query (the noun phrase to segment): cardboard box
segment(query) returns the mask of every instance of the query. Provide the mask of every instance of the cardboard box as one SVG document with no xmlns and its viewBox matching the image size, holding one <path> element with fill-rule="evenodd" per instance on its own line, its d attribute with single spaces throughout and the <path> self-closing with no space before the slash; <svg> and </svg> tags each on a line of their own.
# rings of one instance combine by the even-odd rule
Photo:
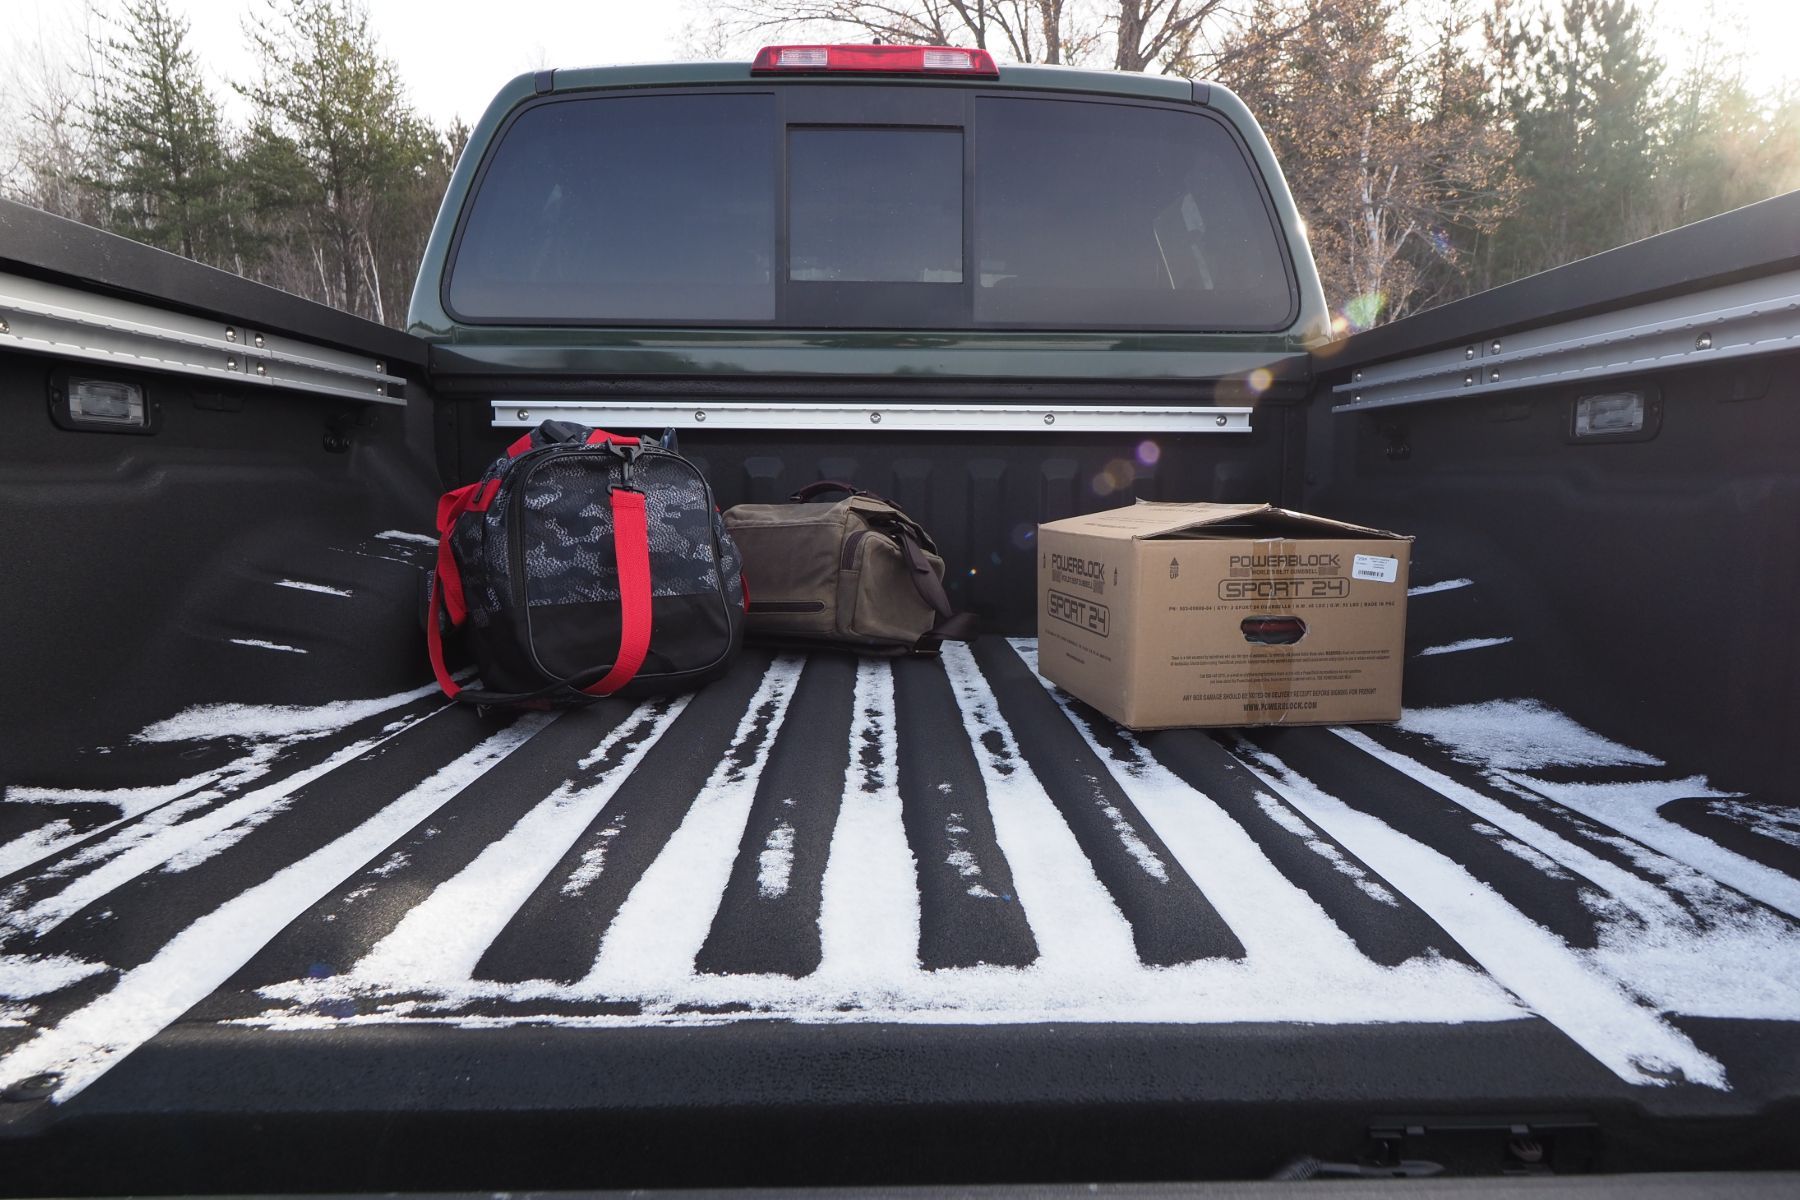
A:
<svg viewBox="0 0 1800 1200">
<path fill-rule="evenodd" d="M 1400 715 L 1404 632 L 1411 538 L 1260 504 L 1139 503 L 1134 506 L 1039 525 L 1038 666 L 1043 675 L 1119 723 L 1132 728 L 1393 721 Z"/>
</svg>

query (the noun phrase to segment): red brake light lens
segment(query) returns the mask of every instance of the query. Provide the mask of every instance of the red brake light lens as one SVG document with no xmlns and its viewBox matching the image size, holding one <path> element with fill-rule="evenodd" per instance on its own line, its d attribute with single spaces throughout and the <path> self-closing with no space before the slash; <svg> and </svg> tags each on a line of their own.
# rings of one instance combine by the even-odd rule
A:
<svg viewBox="0 0 1800 1200">
<path fill-rule="evenodd" d="M 943 47 L 888 45 L 805 45 L 801 46 L 770 46 L 760 49 L 752 65 L 752 74 L 795 73 L 863 73 L 949 75 L 997 78 L 999 73 L 991 54 L 986 50 Z"/>
</svg>

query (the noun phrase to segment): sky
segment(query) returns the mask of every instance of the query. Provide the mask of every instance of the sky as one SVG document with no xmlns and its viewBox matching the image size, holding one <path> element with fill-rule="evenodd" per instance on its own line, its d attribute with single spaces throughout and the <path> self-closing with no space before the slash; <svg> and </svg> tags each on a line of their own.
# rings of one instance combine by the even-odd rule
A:
<svg viewBox="0 0 1800 1200">
<path fill-rule="evenodd" d="M 369 0 L 372 21 L 384 49 L 397 63 L 419 111 L 443 125 L 456 116 L 473 123 L 502 84 L 519 73 L 548 67 L 679 60 L 685 57 L 683 30 L 706 5 L 703 0 L 416 0 Z M 1691 39 L 1711 26 L 1724 42 L 1744 49 L 1746 73 L 1753 87 L 1770 90 L 1787 78 L 1800 81 L 1800 0 L 1654 0 L 1648 6 L 1663 56 L 1677 67 L 1687 60 Z M 79 44 L 85 0 L 3 0 L 6 18 L 0 25 L 0 86 L 25 67 L 38 43 L 64 47 Z M 245 14 L 259 10 L 262 0 L 171 0 L 172 7 L 189 18 L 195 46 L 221 94 L 228 79 L 250 76 L 242 27 Z"/>
<path fill-rule="evenodd" d="M 520 73 L 550 67 L 684 59 L 682 29 L 693 16 L 683 0 L 367 0 L 373 26 L 384 51 L 395 60 L 416 107 L 441 125 L 458 116 L 472 124 L 504 83 Z M 227 93 L 226 80 L 253 75 L 242 27 L 246 16 L 262 11 L 263 0 L 170 0 L 170 8 L 189 19 L 192 43 L 220 93 Z M 0 0 L 7 16 L 0 24 L 0 80 L 28 61 L 33 44 L 79 44 L 86 0 Z"/>
</svg>

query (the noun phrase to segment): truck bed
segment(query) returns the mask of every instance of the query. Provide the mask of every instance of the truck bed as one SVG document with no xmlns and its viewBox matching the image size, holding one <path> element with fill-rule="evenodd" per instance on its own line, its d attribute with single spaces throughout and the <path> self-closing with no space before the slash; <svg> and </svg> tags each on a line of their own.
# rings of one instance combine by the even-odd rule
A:
<svg viewBox="0 0 1800 1200">
<path fill-rule="evenodd" d="M 497 423 L 533 395 L 841 403 L 869 396 L 1034 404 L 1049 393 L 1020 380 L 720 378 L 674 371 L 690 344 L 562 354 L 548 381 L 497 354 L 427 344 L 54 219 L 0 203 L 0 267 L 21 280 L 83 290 L 91 309 L 16 308 L 0 341 L 0 476 L 7 613 L 0 635 L 0 1195 L 1186 1180 L 1263 1177 L 1300 1157 L 1466 1174 L 1800 1167 L 1800 846 L 1791 745 L 1800 717 L 1793 596 L 1800 593 L 1800 372 L 1790 332 L 1745 355 L 1642 367 L 1660 431 L 1643 441 L 1581 442 L 1570 431 L 1580 380 L 1359 410 L 1354 381 L 1463 363 L 1526 330 L 1655 301 L 1726 312 L 1736 282 L 1800 273 L 1798 195 L 1487 293 L 1289 361 L 1239 433 L 824 431 L 684 431 L 723 504 L 774 500 L 817 478 L 856 478 L 916 514 L 958 569 L 946 586 L 990 631 L 972 645 L 901 662 L 748 651 L 730 676 L 687 697 L 504 717 L 446 704 L 429 681 L 417 612 L 437 493 L 474 477 L 517 433 Z M 1034 522 L 1135 499 L 1265 500 L 1415 535 L 1403 720 L 1396 726 L 1123 733 L 1033 674 Z M 58 427 L 57 382 L 76 369 L 140 382 L 160 425 L 147 437 Z M 215 342 L 292 337 L 286 357 L 382 376 L 377 402 L 297 379 L 222 377 Z M 1058 383 L 1062 402 L 1211 402 L 1185 383 Z M 121 303 L 151 303 L 177 333 L 114 343 L 142 331 Z"/>
<path fill-rule="evenodd" d="M 358 1155 L 350 1182 L 479 1178 L 493 1146 L 441 1147 L 422 1169 L 399 1131 L 442 1106 L 539 1114 L 546 1146 L 588 1124 L 627 1139 L 607 1181 L 737 1179 L 751 1162 L 790 1182 L 847 1181 L 874 1166 L 901 1173 L 909 1137 L 970 1118 L 1029 1130 L 1030 1172 L 1054 1179 L 1107 1160 L 1103 1139 L 1065 1137 L 1070 1120 L 1173 1122 L 1169 1137 L 1122 1168 L 1142 1177 L 1201 1169 L 1263 1174 L 1309 1128 L 1321 1153 L 1355 1154 L 1376 1126 L 1409 1113 L 1419 1129 L 1472 1109 L 1535 1131 L 1565 1170 L 1593 1164 L 1603 1113 L 1613 1160 L 1653 1166 L 1670 1129 L 1760 1110 L 1769 1140 L 1791 1114 L 1800 990 L 1800 827 L 1791 808 L 1715 788 L 1706 768 L 1607 738 L 1524 693 L 1479 691 L 1536 652 L 1529 636 L 1493 639 L 1480 578 L 1419 578 L 1414 586 L 1409 688 L 1468 697 L 1385 726 L 1127 733 L 1036 676 L 1031 639 L 992 637 L 906 661 L 749 651 L 728 678 L 694 695 L 505 718 L 446 704 L 431 686 L 310 703 L 179 703 L 129 736 L 85 749 L 83 769 L 9 788 L 0 807 L 0 1062 L 9 1085 L 35 1077 L 54 1105 L 8 1105 L 17 1129 L 56 1119 L 72 1136 L 158 1110 L 287 1122 L 296 1184 L 345 1181 L 344 1143 Z M 270 581 L 321 630 L 364 589 L 391 590 L 431 558 L 427 537 L 391 529 L 332 548 Z M 261 660 L 263 685 L 349 662 L 286 624 L 237 629 L 236 653 Z M 316 1118 L 347 1091 L 395 1131 L 374 1147 Z M 783 1160 L 770 1108 L 802 1111 L 834 1138 Z M 552 1153 L 526 1171 L 542 1185 L 590 1176 Z M 991 1153 L 965 1145 L 942 1177 L 1000 1170 Z M 95 1171 L 95 1186 L 156 1186 L 141 1164 Z M 1324 1111 L 1357 1094 L 1380 1099 L 1355 1125 Z M 1726 1157 L 1787 1153 L 1736 1131 Z M 1201 1114 L 1237 1136 L 1172 1136 Z M 691 1160 L 678 1151 L 703 1125 L 720 1146 Z M 301 1151 L 321 1138 L 341 1149 L 328 1170 Z M 1492 1137 L 1467 1153 L 1504 1157 Z"/>
</svg>

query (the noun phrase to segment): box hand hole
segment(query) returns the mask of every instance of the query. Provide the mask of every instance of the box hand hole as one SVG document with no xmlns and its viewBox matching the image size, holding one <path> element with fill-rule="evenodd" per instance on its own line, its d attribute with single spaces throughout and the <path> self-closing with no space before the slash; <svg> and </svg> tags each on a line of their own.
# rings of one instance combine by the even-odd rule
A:
<svg viewBox="0 0 1800 1200">
<path fill-rule="evenodd" d="M 1251 616 L 1243 619 L 1240 626 L 1246 641 L 1254 644 L 1271 645 L 1290 645 L 1298 642 L 1305 636 L 1306 628 L 1304 621 L 1296 616 Z"/>
</svg>

